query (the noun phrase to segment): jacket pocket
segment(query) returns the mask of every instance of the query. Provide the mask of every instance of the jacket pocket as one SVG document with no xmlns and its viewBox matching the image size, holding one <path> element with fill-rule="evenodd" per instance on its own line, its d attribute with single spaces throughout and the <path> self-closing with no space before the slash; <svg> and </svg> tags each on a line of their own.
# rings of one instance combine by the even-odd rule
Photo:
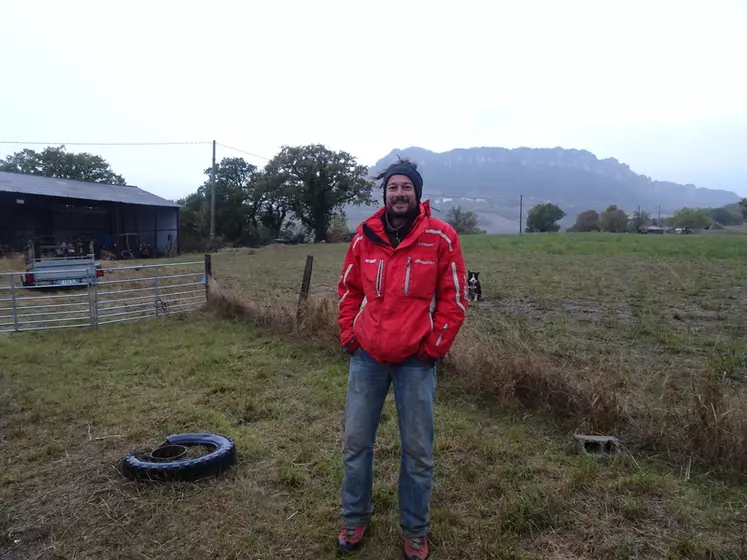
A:
<svg viewBox="0 0 747 560">
<path fill-rule="evenodd" d="M 428 258 L 408 257 L 405 269 L 403 295 L 409 298 L 431 300 L 436 291 L 437 263 L 433 260 Z"/>
</svg>

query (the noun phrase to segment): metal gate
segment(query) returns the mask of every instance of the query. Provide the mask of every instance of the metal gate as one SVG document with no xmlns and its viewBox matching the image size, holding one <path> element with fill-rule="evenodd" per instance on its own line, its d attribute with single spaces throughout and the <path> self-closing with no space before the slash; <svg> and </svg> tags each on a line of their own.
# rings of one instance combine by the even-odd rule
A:
<svg viewBox="0 0 747 560">
<path fill-rule="evenodd" d="M 21 272 L 0 273 L 0 333 L 86 327 L 96 328 L 101 325 L 190 312 L 200 308 L 206 301 L 206 275 L 203 261 L 109 267 L 104 264 L 102 277 L 92 276 L 85 281 L 62 287 L 49 288 L 24 284 L 25 274 Z"/>
</svg>

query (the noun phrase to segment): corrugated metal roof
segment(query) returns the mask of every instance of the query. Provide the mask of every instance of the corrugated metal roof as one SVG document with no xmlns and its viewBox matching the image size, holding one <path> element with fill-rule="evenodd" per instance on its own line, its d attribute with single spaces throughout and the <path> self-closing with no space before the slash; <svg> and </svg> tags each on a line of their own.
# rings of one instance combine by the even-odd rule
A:
<svg viewBox="0 0 747 560">
<path fill-rule="evenodd" d="M 29 195 L 51 196 L 105 202 L 119 202 L 129 204 L 170 207 L 180 207 L 176 203 L 169 201 L 135 186 L 123 186 L 45 177 L 20 173 L 0 172 L 0 192 L 5 192 Z"/>
</svg>

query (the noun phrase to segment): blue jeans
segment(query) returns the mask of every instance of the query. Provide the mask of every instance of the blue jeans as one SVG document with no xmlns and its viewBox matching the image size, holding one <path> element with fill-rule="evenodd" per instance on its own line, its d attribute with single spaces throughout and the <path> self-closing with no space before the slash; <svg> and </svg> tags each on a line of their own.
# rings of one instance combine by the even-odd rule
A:
<svg viewBox="0 0 747 560">
<path fill-rule="evenodd" d="M 372 515 L 373 449 L 382 409 L 391 383 L 394 389 L 402 452 L 398 488 L 399 522 L 406 537 L 425 536 L 430 530 L 430 500 L 434 467 L 433 454 L 434 430 L 433 406 L 436 384 L 436 368 L 413 357 L 400 364 L 384 365 L 377 362 L 361 348 L 351 357 L 344 420 L 344 445 L 343 454 L 344 476 L 342 487 L 342 517 L 344 525 L 355 526 L 367 523 Z"/>
</svg>

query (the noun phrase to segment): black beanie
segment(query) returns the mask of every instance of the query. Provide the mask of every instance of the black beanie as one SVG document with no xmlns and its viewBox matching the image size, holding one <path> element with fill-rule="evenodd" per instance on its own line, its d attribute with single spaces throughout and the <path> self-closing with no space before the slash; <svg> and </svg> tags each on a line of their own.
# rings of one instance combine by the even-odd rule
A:
<svg viewBox="0 0 747 560">
<path fill-rule="evenodd" d="M 410 165 L 399 163 L 387 170 L 386 174 L 383 178 L 382 187 L 384 190 L 384 198 L 386 203 L 386 186 L 390 178 L 394 175 L 405 175 L 411 180 L 415 189 L 417 203 L 420 203 L 422 195 L 423 181 L 422 177 L 416 169 Z"/>
</svg>

